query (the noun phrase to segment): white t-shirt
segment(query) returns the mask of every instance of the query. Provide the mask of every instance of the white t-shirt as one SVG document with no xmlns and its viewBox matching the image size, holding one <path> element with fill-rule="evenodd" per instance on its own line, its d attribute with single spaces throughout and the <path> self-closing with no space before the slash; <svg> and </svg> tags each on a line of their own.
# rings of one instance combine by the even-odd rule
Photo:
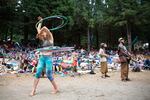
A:
<svg viewBox="0 0 150 100">
<path fill-rule="evenodd" d="M 101 56 L 101 55 L 105 54 L 105 50 L 101 48 L 100 48 L 99 52 L 100 56 L 100 60 L 102 62 L 106 62 L 107 60 L 105 56 Z"/>
</svg>

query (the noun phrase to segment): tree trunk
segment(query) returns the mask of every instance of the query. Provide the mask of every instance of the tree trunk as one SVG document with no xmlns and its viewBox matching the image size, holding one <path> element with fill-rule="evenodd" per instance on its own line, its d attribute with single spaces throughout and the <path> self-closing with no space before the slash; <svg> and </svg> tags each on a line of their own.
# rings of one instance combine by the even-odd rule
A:
<svg viewBox="0 0 150 100">
<path fill-rule="evenodd" d="M 27 43 L 28 39 L 28 34 L 29 30 L 28 32 L 28 26 L 26 24 L 24 27 L 24 39 L 25 45 Z"/>
<path fill-rule="evenodd" d="M 90 28 L 88 26 L 87 36 L 88 34 L 88 42 L 87 40 L 88 44 L 87 42 L 88 52 L 89 54 L 90 50 Z"/>
<path fill-rule="evenodd" d="M 109 35 L 108 39 L 110 40 L 107 41 L 110 48 L 112 48 L 112 44 L 113 44 L 112 40 L 113 34 L 112 36 L 111 25 L 109 25 L 108 28 L 108 35 L 109 33 L 108 37 Z"/>
<path fill-rule="evenodd" d="M 99 49 L 99 37 L 98 33 L 99 33 L 98 29 L 96 29 L 96 49 Z"/>
<path fill-rule="evenodd" d="M 13 40 L 13 28 L 11 28 L 10 38 L 12 42 Z"/>
<path fill-rule="evenodd" d="M 25 24 L 24 27 L 24 39 L 25 45 L 28 41 L 29 29 L 29 24 Z M 24 22 L 27 23 L 29 22 L 29 18 L 25 16 L 24 18 Z"/>
<path fill-rule="evenodd" d="M 78 38 L 78 45 L 81 45 L 81 33 L 79 31 Z"/>
<path fill-rule="evenodd" d="M 127 30 L 127 34 L 128 42 L 128 49 L 131 53 L 132 48 L 131 41 L 131 28 L 129 23 L 127 22 L 126 26 Z"/>
</svg>

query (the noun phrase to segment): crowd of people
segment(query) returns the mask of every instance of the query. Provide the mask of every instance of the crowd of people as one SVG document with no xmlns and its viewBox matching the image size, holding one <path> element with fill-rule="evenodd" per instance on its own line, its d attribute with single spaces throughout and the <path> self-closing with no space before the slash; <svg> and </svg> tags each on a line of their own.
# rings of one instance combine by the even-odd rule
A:
<svg viewBox="0 0 150 100">
<path fill-rule="evenodd" d="M 98 66 L 99 68 L 100 61 L 101 59 L 100 58 L 99 51 L 91 51 L 89 54 L 86 50 L 82 49 L 76 49 L 78 50 L 62 52 L 54 53 L 53 56 L 53 63 L 54 69 L 56 73 L 60 73 L 63 72 L 63 69 L 71 69 L 72 65 L 73 67 L 73 61 L 77 68 L 77 69 L 79 68 L 83 70 L 89 70 L 91 69 L 90 64 L 93 60 L 97 68 Z M 1 44 L 0 49 L 0 63 L 1 65 L 5 65 L 8 70 L 11 68 L 11 70 L 17 70 L 18 73 L 30 72 L 34 73 L 35 71 L 36 66 L 38 62 L 38 58 L 34 51 L 32 51 L 36 48 L 26 47 L 26 50 L 22 51 L 15 49 L 17 48 L 6 50 Z M 133 57 L 134 61 L 131 60 L 130 62 L 130 66 L 133 67 L 133 71 L 138 69 L 140 70 L 149 69 L 149 59 L 146 59 L 143 54 L 133 54 Z M 107 61 L 109 69 L 110 68 L 115 69 L 119 68 L 120 64 L 121 63 L 117 63 L 118 56 L 117 51 L 115 51 L 109 50 L 111 51 L 107 51 L 107 52 L 109 56 L 106 61 Z M 12 63 L 15 62 L 17 63 Z M 76 61 L 76 65 L 75 63 Z"/>
</svg>

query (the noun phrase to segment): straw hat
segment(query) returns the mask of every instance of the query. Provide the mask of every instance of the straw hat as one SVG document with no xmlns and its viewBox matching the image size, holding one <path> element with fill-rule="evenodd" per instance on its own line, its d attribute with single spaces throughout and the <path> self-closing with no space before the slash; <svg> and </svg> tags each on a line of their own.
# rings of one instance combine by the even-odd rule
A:
<svg viewBox="0 0 150 100">
<path fill-rule="evenodd" d="M 122 37 L 118 39 L 119 43 L 121 40 L 124 40 Z"/>
<path fill-rule="evenodd" d="M 105 43 L 101 43 L 100 45 L 101 47 L 105 45 Z"/>
</svg>

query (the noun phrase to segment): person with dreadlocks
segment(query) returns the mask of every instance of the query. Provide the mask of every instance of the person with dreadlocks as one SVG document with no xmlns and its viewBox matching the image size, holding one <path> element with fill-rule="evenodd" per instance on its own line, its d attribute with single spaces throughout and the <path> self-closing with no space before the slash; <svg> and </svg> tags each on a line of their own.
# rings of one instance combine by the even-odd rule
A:
<svg viewBox="0 0 150 100">
<path fill-rule="evenodd" d="M 52 57 L 52 53 L 47 51 L 40 51 L 39 56 L 40 54 L 38 63 L 37 68 L 37 69 L 34 80 L 33 87 L 32 92 L 31 90 L 30 96 L 31 96 L 35 95 L 36 89 L 39 82 L 39 80 L 41 76 L 42 70 L 43 72 L 44 67 L 46 67 L 46 74 L 48 79 L 49 79 L 52 84 L 54 89 L 52 93 L 54 94 L 58 92 L 58 88 L 55 81 L 54 82 L 53 71 L 53 66 Z M 42 19 L 43 21 L 42 16 L 41 18 L 39 15 L 38 20 L 41 20 L 39 24 L 38 23 L 37 32 L 36 38 L 37 38 L 42 41 L 42 47 L 46 47 L 53 46 L 54 42 L 54 39 L 52 34 L 46 26 L 43 26 L 41 29 L 42 23 Z"/>
</svg>

